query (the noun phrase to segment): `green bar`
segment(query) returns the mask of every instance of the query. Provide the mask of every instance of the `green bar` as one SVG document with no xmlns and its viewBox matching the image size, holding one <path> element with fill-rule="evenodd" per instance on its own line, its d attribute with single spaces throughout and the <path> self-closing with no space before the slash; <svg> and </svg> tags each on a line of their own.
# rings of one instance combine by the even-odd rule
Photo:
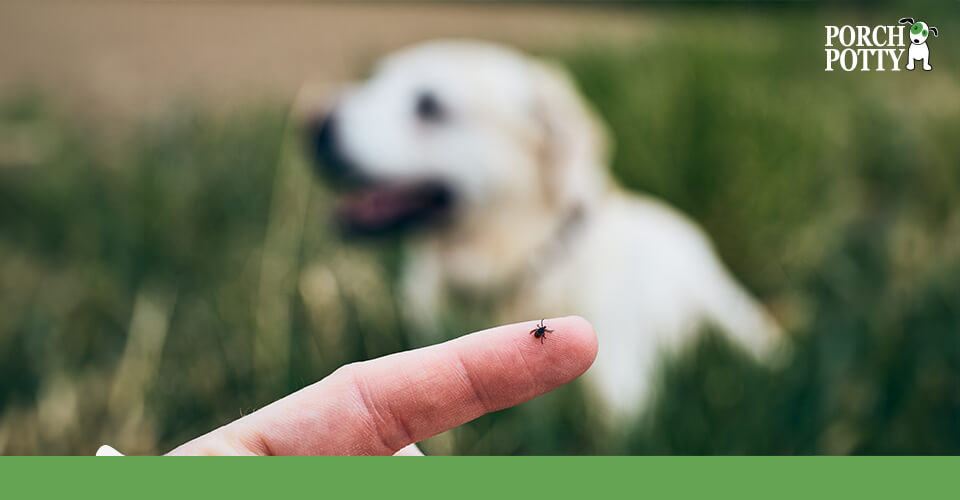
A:
<svg viewBox="0 0 960 500">
<path fill-rule="evenodd" d="M 278 458 L 40 457 L 34 458 L 0 458 L 0 498 L 73 498 L 91 494 L 122 498 L 177 498 L 188 496 L 280 498 L 307 496 L 325 498 L 371 498 L 371 494 L 391 498 L 399 496 L 458 498 L 596 498 L 619 497 L 659 498 L 679 496 L 818 500 L 822 498 L 956 498 L 957 472 L 960 468 L 960 457 L 559 457 L 293 458 Z"/>
</svg>

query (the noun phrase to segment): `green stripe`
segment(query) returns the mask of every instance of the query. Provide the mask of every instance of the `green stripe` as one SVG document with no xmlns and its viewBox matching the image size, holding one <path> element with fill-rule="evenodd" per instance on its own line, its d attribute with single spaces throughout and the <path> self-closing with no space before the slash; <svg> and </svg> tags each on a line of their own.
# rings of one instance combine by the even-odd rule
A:
<svg viewBox="0 0 960 500">
<path fill-rule="evenodd" d="M 50 458 L 0 458 L 3 498 L 74 498 L 104 491 L 116 498 L 177 498 L 200 495 L 221 498 L 290 498 L 306 496 L 317 498 L 369 498 L 373 495 L 425 498 L 542 498 L 565 497 L 597 498 L 618 497 L 659 498 L 679 496 L 818 500 L 822 498 L 953 498 L 956 493 L 956 471 L 960 469 L 960 459 L 953 457 L 483 457 L 371 458 L 165 458 L 159 457 L 81 458 L 54 457 Z"/>
</svg>

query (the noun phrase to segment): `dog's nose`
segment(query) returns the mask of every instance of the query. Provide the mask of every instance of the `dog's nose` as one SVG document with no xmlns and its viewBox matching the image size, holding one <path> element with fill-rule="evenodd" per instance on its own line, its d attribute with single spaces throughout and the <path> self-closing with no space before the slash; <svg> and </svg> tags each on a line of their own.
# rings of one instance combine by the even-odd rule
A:
<svg viewBox="0 0 960 500">
<path fill-rule="evenodd" d="M 309 152 L 313 157 L 318 172 L 332 180 L 339 181 L 349 176 L 353 172 L 350 164 L 344 157 L 338 145 L 336 119 L 332 112 L 311 122 L 307 128 L 307 144 Z"/>
</svg>

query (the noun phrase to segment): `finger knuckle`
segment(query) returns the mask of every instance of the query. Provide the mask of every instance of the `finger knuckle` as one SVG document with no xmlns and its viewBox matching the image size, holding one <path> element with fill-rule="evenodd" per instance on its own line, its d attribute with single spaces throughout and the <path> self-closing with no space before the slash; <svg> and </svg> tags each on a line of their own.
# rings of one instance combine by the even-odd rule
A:
<svg viewBox="0 0 960 500">
<path fill-rule="evenodd" d="M 362 369 L 363 362 L 346 365 L 337 370 L 339 376 L 349 383 L 353 395 L 359 406 L 358 422 L 372 437 L 376 445 L 382 448 L 381 452 L 385 454 L 391 454 L 413 442 L 413 437 L 404 419 L 391 409 L 389 402 L 384 396 L 389 397 L 389 395 L 378 394 L 373 385 Z"/>
</svg>

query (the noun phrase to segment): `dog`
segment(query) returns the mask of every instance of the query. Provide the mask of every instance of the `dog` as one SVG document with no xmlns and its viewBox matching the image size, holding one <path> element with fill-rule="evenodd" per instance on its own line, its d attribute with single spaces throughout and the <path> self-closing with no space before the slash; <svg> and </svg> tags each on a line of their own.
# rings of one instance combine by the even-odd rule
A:
<svg viewBox="0 0 960 500">
<path fill-rule="evenodd" d="M 915 61 L 922 61 L 923 65 L 923 70 L 928 71 L 933 69 L 929 62 L 929 49 L 926 42 L 929 32 L 938 38 L 938 29 L 935 27 L 929 27 L 925 22 L 919 21 L 915 22 L 913 18 L 908 17 L 899 19 L 899 23 L 910 25 L 909 35 L 911 44 L 908 50 L 908 61 L 906 69 L 913 71 L 915 66 Z"/>
<path fill-rule="evenodd" d="M 502 322 L 571 314 L 582 315 L 594 325 L 599 338 L 599 355 L 586 377 L 611 423 L 636 416 L 649 398 L 659 352 L 678 349 L 709 323 L 726 332 L 732 340 L 763 360 L 782 338 L 779 326 L 727 271 L 701 228 L 662 201 L 621 190 L 607 172 L 609 140 L 606 128 L 561 68 L 492 43 L 461 40 L 425 42 L 389 55 L 376 65 L 372 77 L 340 93 L 308 126 L 308 146 L 316 154 L 318 168 L 340 194 L 335 217 L 345 233 L 366 236 L 399 229 L 411 233 L 402 281 L 404 311 L 420 330 L 429 330 L 452 290 L 493 298 Z"/>
</svg>

